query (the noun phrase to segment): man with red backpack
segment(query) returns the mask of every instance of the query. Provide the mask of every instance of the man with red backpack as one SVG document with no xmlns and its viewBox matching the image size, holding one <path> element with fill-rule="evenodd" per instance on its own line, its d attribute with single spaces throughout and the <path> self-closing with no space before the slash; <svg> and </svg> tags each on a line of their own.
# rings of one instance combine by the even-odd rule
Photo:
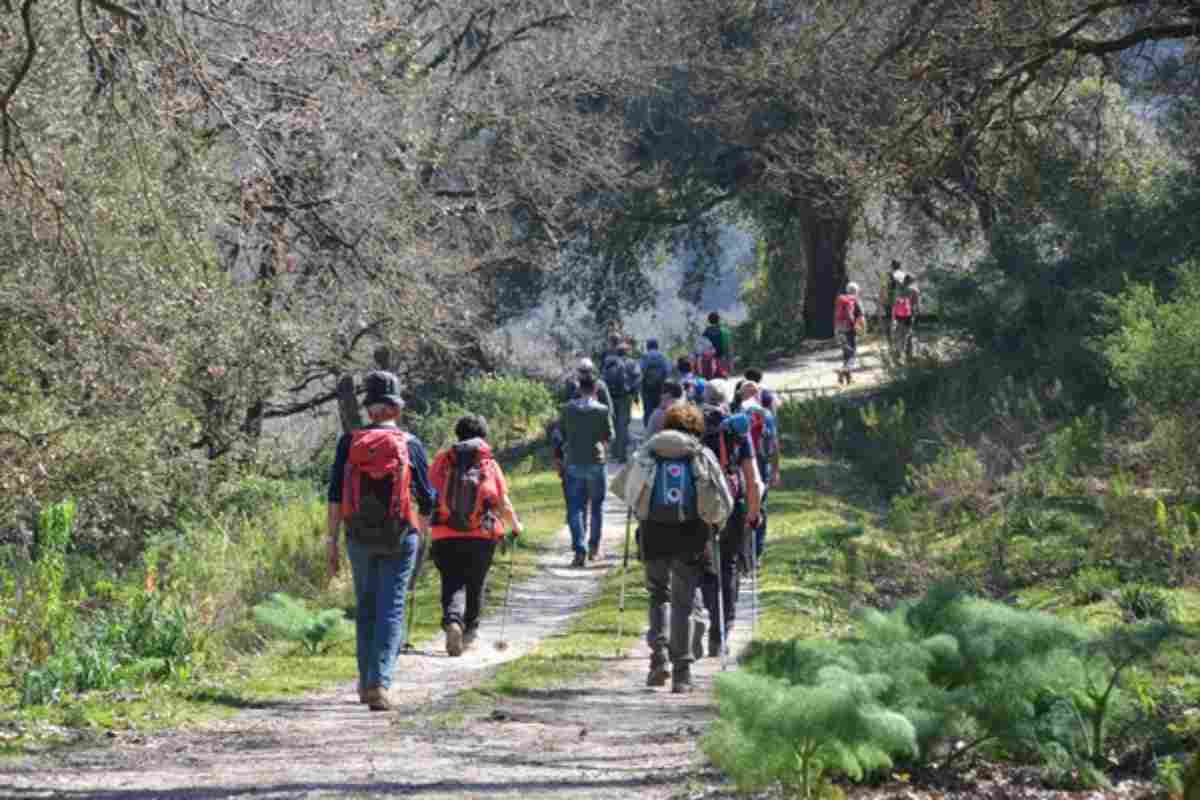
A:
<svg viewBox="0 0 1200 800">
<path fill-rule="evenodd" d="M 913 328 L 920 304 L 920 293 L 911 274 L 905 273 L 893 301 L 892 309 L 893 337 L 893 346 L 898 354 L 902 354 L 905 359 L 911 361 L 913 353 Z"/>
<path fill-rule="evenodd" d="M 488 433 L 486 422 L 480 417 L 469 415 L 459 419 L 455 426 L 456 444 L 438 453 L 430 469 L 430 480 L 438 499 L 432 522 L 432 556 L 441 576 L 442 627 L 445 632 L 447 654 L 456 657 L 472 647 L 476 641 L 486 582 L 497 544 L 504 537 L 504 524 L 508 525 L 514 539 L 522 529 L 508 494 L 505 478 L 486 441 Z"/>
<path fill-rule="evenodd" d="M 333 575 L 340 567 L 339 529 L 346 527 L 346 548 L 351 565 L 356 602 L 355 621 L 360 701 L 376 711 L 392 708 L 388 693 L 396 656 L 403 643 L 405 628 L 405 599 L 421 551 L 436 498 L 427 478 L 427 455 L 420 440 L 399 428 L 398 422 L 403 405 L 398 378 L 390 372 L 378 371 L 366 375 L 364 404 L 371 424 L 340 437 L 331 471 L 328 499 L 328 566 Z"/>
<path fill-rule="evenodd" d="M 843 375 L 849 383 L 850 372 L 855 365 L 857 346 L 857 336 L 860 330 L 865 328 L 865 317 L 859 297 L 859 287 L 855 282 L 849 282 L 845 293 L 839 295 L 836 299 L 834 325 L 836 334 L 841 344 L 843 359 L 842 369 L 839 373 L 839 383 L 843 382 Z"/>
</svg>

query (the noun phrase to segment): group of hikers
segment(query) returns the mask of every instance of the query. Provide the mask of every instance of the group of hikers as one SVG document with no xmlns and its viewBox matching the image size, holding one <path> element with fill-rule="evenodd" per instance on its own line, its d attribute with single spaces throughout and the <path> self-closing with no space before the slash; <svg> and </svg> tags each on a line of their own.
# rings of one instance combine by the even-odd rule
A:
<svg viewBox="0 0 1200 800">
<path fill-rule="evenodd" d="M 611 487 L 638 521 L 636 541 L 650 599 L 647 639 L 651 653 L 647 685 L 691 691 L 691 662 L 705 656 L 724 656 L 734 623 L 742 576 L 755 576 L 766 543 L 768 490 L 780 482 L 780 449 L 774 413 L 778 397 L 763 385 L 763 372 L 751 368 L 735 381 L 732 336 L 713 311 L 694 351 L 671 361 L 652 338 L 636 359 L 634 341 L 611 332 L 597 359 L 582 357 L 564 385 L 563 405 L 551 432 L 555 464 L 561 477 L 574 567 L 583 567 L 601 553 L 604 501 Z M 397 375 L 375 370 L 364 378 L 367 425 L 340 436 L 328 488 L 327 557 L 331 574 L 339 571 L 343 527 L 356 600 L 356 642 L 359 700 L 373 710 L 387 710 L 396 656 L 406 640 L 406 595 L 421 567 L 426 538 L 441 579 L 441 609 L 446 652 L 454 658 L 476 645 L 487 576 L 499 545 L 523 532 L 503 474 L 489 447 L 487 421 L 469 413 L 455 422 L 455 443 L 430 458 L 421 440 L 398 425 L 404 405 Z M 909 348 L 918 295 L 910 277 L 893 261 L 886 306 L 894 346 Z M 864 315 L 853 282 L 838 300 L 836 318 L 847 370 L 852 367 Z M 643 435 L 634 447 L 630 429 L 635 398 L 641 402 Z M 621 465 L 610 484 L 609 462 Z"/>
<path fill-rule="evenodd" d="M 896 359 L 911 360 L 913 353 L 913 329 L 920 307 L 920 293 L 912 274 L 904 270 L 898 260 L 893 260 L 881 283 L 879 303 L 879 316 L 887 344 Z M 834 324 L 835 332 L 842 350 L 842 367 L 838 372 L 838 384 L 852 383 L 852 373 L 857 367 L 857 355 L 858 337 L 866 332 L 866 314 L 861 302 L 859 284 L 849 281 L 844 292 L 838 296 L 835 302 Z"/>
</svg>

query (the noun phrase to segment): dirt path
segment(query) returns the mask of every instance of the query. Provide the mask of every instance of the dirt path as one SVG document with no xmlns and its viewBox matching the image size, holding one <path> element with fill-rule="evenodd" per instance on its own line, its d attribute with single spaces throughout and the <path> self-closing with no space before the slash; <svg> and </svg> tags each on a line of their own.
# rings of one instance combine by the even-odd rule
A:
<svg viewBox="0 0 1200 800">
<path fill-rule="evenodd" d="M 493 666 L 528 653 L 539 641 L 563 629 L 597 592 L 600 576 L 617 563 L 624 534 L 625 506 L 611 494 L 606 504 L 604 541 L 600 558 L 585 570 L 569 568 L 569 535 L 564 527 L 555 548 L 539 558 L 537 575 L 514 589 L 505 652 L 493 648 L 500 621 L 493 616 L 481 629 L 479 647 L 459 658 L 448 658 L 438 640 L 428 652 L 401 657 L 392 691 L 400 710 L 373 714 L 357 703 L 354 685 L 242 712 L 232 719 L 95 748 L 8 761 L 0 765 L 0 798 L 202 799 L 247 796 L 271 798 L 369 797 L 383 794 L 440 798 L 534 795 L 569 798 L 670 798 L 691 787 L 720 785 L 721 777 L 705 770 L 697 742 L 713 716 L 711 683 L 721 664 L 708 658 L 693 666 L 697 692 L 685 696 L 643 686 L 650 652 L 643 641 L 623 658 L 612 657 L 602 672 L 582 678 L 565 688 L 508 698 L 493 708 L 458 711 L 453 695 L 483 680 Z M 736 653 L 750 639 L 750 594 L 744 590 L 731 646 Z M 625 625 L 644 632 L 646 620 L 629 613 Z M 630 574 L 632 590 L 640 577 L 636 571 Z M 492 579 L 503 580 L 502 562 Z"/>
<path fill-rule="evenodd" d="M 782 392 L 785 397 L 803 397 L 835 393 L 845 388 L 838 383 L 837 370 L 842 365 L 842 352 L 838 345 L 828 344 L 802 354 L 785 359 L 766 372 L 764 381 L 768 387 Z M 857 366 L 852 370 L 853 387 L 877 385 L 886 378 L 883 362 L 883 349 L 886 345 L 880 340 L 869 340 L 858 347 Z"/>
</svg>

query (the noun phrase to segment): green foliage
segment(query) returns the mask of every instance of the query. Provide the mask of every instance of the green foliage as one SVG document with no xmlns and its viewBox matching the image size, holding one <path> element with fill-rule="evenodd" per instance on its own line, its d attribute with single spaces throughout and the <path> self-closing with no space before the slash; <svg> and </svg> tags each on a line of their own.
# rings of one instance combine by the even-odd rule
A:
<svg viewBox="0 0 1200 800">
<path fill-rule="evenodd" d="M 7 628 L 8 648 L 15 660 L 29 669 L 35 669 L 46 663 L 69 636 L 73 620 L 64 595 L 66 551 L 72 535 L 75 516 L 75 505 L 71 500 L 45 508 L 40 514 L 37 535 L 37 553 L 31 569 L 15 576 L 15 603 Z"/>
<path fill-rule="evenodd" d="M 873 401 L 859 411 L 859 420 L 862 426 L 850 430 L 847 448 L 857 464 L 871 480 L 888 492 L 894 492 L 903 487 L 907 478 L 909 466 L 913 460 L 916 441 L 916 428 L 914 420 L 908 413 L 905 401 L 900 399 L 890 404 L 878 405 Z"/>
<path fill-rule="evenodd" d="M 879 700 L 893 682 L 886 673 L 857 674 L 832 664 L 821 669 L 810 684 L 797 684 L 749 673 L 722 674 L 716 680 L 720 719 L 704 741 L 704 750 L 717 765 L 731 774 L 741 790 L 761 788 L 776 782 L 798 789 L 803 798 L 817 797 L 826 775 L 840 773 L 860 781 L 867 773 L 892 766 L 894 756 L 916 753 L 916 730 L 903 716 L 886 708 Z"/>
<path fill-rule="evenodd" d="M 254 616 L 257 621 L 282 638 L 302 644 L 311 656 L 323 653 L 352 635 L 352 628 L 344 618 L 343 612 L 337 609 L 327 609 L 313 612 L 308 610 L 302 602 L 283 593 L 275 593 L 265 602 L 254 607 Z"/>
<path fill-rule="evenodd" d="M 824 747 L 839 753 L 861 747 L 879 756 L 878 766 L 888 765 L 884 757 L 904 754 L 906 740 L 920 758 L 955 757 L 983 744 L 1002 752 L 1041 760 L 1050 773 L 1073 774 L 1075 783 L 1098 783 L 1103 779 L 1096 767 L 1108 753 L 1108 731 L 1113 720 L 1130 714 L 1130 696 L 1123 688 L 1131 666 L 1148 661 L 1183 632 L 1163 623 L 1126 626 L 1102 635 L 1063 618 L 964 596 L 946 585 L 889 613 L 860 611 L 853 634 L 834 642 L 802 641 L 755 643 L 744 663 L 756 682 L 737 674 L 718 684 L 722 721 L 706 750 L 744 786 L 760 786 L 773 781 L 811 781 L 817 773 L 804 774 L 797 752 L 824 768 L 860 778 L 865 762 L 822 761 Z M 878 739 L 882 733 L 899 731 L 892 714 L 906 720 L 909 739 Z M 878 730 L 856 724 L 863 720 L 888 721 Z M 816 705 L 816 697 L 834 698 L 828 705 Z M 785 737 L 782 726 L 803 735 Z M 958 739 L 968 743 L 959 749 L 950 744 Z"/>
<path fill-rule="evenodd" d="M 1170 598 L 1164 591 L 1154 586 L 1143 584 L 1133 584 L 1121 587 L 1116 600 L 1118 606 L 1129 621 L 1137 621 L 1156 620 L 1166 622 L 1172 621 L 1174 615 Z"/>
<path fill-rule="evenodd" d="M 1098 567 L 1088 567 L 1081 570 L 1072 577 L 1070 587 L 1072 602 L 1076 605 L 1088 605 L 1100 602 L 1106 599 L 1118 589 L 1120 582 L 1119 574 L 1115 569 Z"/>
<path fill-rule="evenodd" d="M 545 424 L 557 412 L 557 403 L 552 391 L 545 383 L 514 375 L 485 375 L 471 378 L 451 397 L 438 401 L 431 413 L 413 418 L 410 427 L 428 446 L 436 449 L 454 442 L 453 429 L 458 419 L 467 414 L 481 415 L 488 422 L 490 444 L 497 450 L 522 442 L 541 434 Z"/>
<path fill-rule="evenodd" d="M 818 396 L 809 399 L 784 402 L 776 408 L 777 424 L 782 435 L 786 437 L 788 445 L 802 452 L 821 453 L 832 453 L 843 425 L 842 416 L 846 407 L 835 398 Z"/>
</svg>

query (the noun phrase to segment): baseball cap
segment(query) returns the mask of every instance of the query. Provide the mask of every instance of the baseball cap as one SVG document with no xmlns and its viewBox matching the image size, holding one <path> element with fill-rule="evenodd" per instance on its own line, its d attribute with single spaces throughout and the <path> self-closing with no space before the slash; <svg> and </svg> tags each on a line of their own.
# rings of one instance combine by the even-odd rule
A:
<svg viewBox="0 0 1200 800">
<path fill-rule="evenodd" d="M 389 404 L 401 408 L 406 405 L 400 394 L 401 390 L 400 381 L 395 374 L 385 371 L 372 371 L 365 376 L 364 380 L 365 394 L 364 405 Z"/>
</svg>

